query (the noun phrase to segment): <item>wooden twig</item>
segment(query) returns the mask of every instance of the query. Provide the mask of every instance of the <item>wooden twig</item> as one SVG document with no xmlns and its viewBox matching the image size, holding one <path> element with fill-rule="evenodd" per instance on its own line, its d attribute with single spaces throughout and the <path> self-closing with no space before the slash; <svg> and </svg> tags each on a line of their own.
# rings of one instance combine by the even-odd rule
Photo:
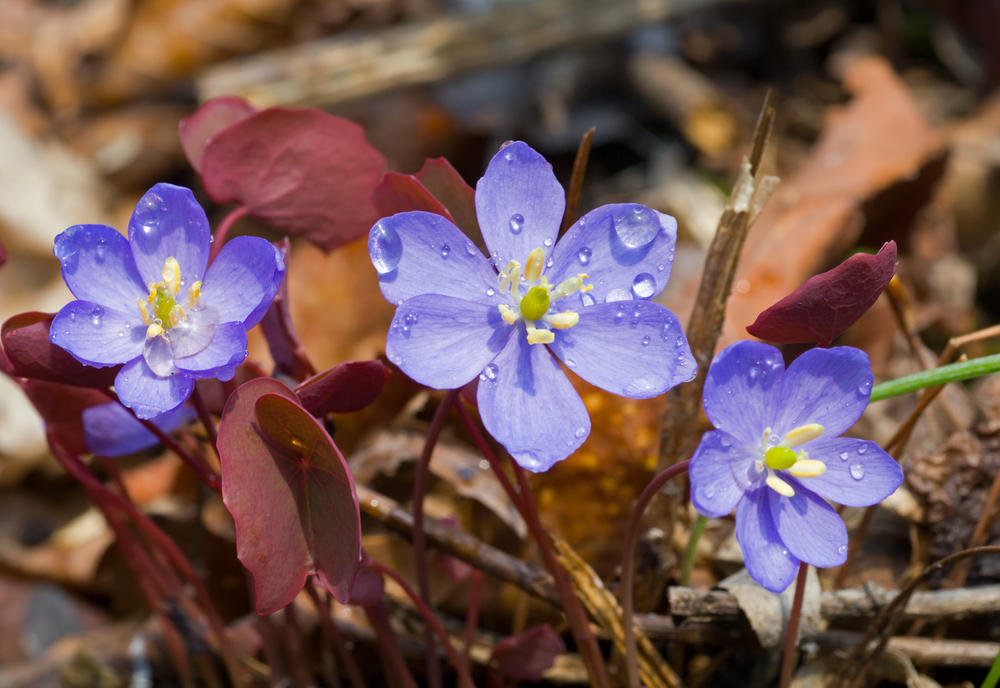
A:
<svg viewBox="0 0 1000 688">
<path fill-rule="evenodd" d="M 989 666 L 1000 651 L 1000 643 L 959 640 L 947 640 L 923 637 L 904 637 L 897 636 L 889 638 L 885 650 L 899 652 L 907 656 L 916 664 L 930 666 Z M 862 633 L 842 630 L 831 630 L 818 633 L 802 640 L 816 643 L 824 647 L 834 649 L 854 647 L 862 637 Z"/>
</svg>

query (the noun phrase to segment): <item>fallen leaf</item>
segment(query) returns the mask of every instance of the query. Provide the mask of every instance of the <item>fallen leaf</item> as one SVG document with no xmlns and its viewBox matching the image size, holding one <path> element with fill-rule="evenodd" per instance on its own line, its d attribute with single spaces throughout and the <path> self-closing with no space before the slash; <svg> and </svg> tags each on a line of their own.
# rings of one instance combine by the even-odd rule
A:
<svg viewBox="0 0 1000 688">
<path fill-rule="evenodd" d="M 762 312 L 752 324 L 746 328 L 750 334 L 764 340 L 781 343 L 814 343 L 826 348 L 871 307 L 888 284 L 896 270 L 897 249 L 894 241 L 885 243 L 876 255 L 859 253 L 852 256 L 833 269 L 810 278 L 793 292 Z"/>
<path fill-rule="evenodd" d="M 352 413 L 366 407 L 378 397 L 390 373 L 389 369 L 378 360 L 371 361 L 348 361 L 321 372 L 302 382 L 294 390 L 304 408 L 316 417 L 321 417 L 329 413 Z"/>
</svg>

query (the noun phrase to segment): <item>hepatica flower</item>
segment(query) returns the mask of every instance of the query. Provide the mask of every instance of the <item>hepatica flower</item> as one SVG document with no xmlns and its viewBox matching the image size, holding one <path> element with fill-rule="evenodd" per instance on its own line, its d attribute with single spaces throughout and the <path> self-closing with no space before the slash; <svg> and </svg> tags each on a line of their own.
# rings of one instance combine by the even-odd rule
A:
<svg viewBox="0 0 1000 688">
<path fill-rule="evenodd" d="M 125 364 L 115 378 L 114 388 L 121 401 L 144 420 L 175 409 L 190 396 L 197 378 L 230 379 L 247 354 L 247 330 L 259 321 L 271 302 L 285 271 L 282 254 L 263 238 L 239 236 L 226 244 L 209 267 L 208 260 L 211 237 L 207 217 L 189 189 L 168 184 L 156 184 L 140 200 L 130 220 L 128 241 L 112 228 L 101 225 L 76 225 L 56 237 L 54 251 L 69 289 L 78 298 L 62 308 L 51 324 L 50 339 L 84 364 L 101 367 Z"/>
<path fill-rule="evenodd" d="M 85 442 L 88 449 L 99 456 L 116 457 L 123 456 L 154 447 L 159 443 L 159 439 L 136 419 L 127 409 L 116 402 L 89 407 L 82 412 L 82 418 Z M 192 420 L 195 416 L 194 411 L 188 406 L 183 405 L 173 410 L 150 419 L 157 427 L 167 433 L 174 431 L 179 426 Z"/>
<path fill-rule="evenodd" d="M 696 366 L 676 316 L 651 300 L 667 283 L 675 247 L 676 220 L 639 204 L 603 205 L 580 218 L 556 244 L 565 205 L 564 193 L 546 160 L 524 143 L 515 142 L 501 148 L 476 186 L 475 201 L 478 220 L 491 256 L 488 260 L 454 224 L 439 215 L 418 211 L 400 213 L 377 222 L 369 234 L 369 250 L 384 296 L 398 307 L 389 331 L 386 346 L 388 358 L 416 381 L 436 389 L 457 388 L 479 377 L 477 402 L 485 427 L 526 470 L 544 471 L 579 447 L 590 432 L 590 420 L 584 405 L 556 360 L 595 386 L 635 399 L 657 396 L 694 376 Z"/>
<path fill-rule="evenodd" d="M 704 516 L 721 517 L 736 509 L 736 532 L 749 574 L 770 591 L 782 592 L 793 579 L 801 561 L 819 567 L 837 566 L 845 562 L 848 542 L 845 524 L 826 499 L 849 506 L 868 506 L 879 502 L 895 491 L 902 481 L 901 467 L 874 442 L 839 436 L 856 422 L 869 402 L 873 377 L 867 354 L 853 347 L 813 348 L 797 358 L 786 371 L 780 351 L 761 342 L 741 341 L 718 353 L 708 372 L 703 394 L 705 413 L 717 429 L 704 434 L 689 467 L 692 502 Z"/>
</svg>

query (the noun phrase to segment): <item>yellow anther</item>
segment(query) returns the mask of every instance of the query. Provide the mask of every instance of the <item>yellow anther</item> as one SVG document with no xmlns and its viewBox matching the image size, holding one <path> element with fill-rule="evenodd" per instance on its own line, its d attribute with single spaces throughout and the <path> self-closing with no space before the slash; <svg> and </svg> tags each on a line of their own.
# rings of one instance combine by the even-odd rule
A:
<svg viewBox="0 0 1000 688">
<path fill-rule="evenodd" d="M 146 302 L 144 302 L 142 298 L 137 298 L 136 301 L 144 324 L 148 326 L 151 321 Z"/>
<path fill-rule="evenodd" d="M 579 314 L 575 312 L 567 310 L 553 315 L 548 318 L 549 322 L 553 328 L 560 330 L 571 328 L 579 322 Z"/>
<path fill-rule="evenodd" d="M 794 447 L 805 443 L 818 437 L 823 433 L 825 428 L 821 424 L 815 423 L 810 423 L 795 428 L 791 430 L 785 435 L 783 445 L 790 447 Z"/>
<path fill-rule="evenodd" d="M 580 292 L 584 293 L 588 292 L 594 288 L 594 284 L 589 284 L 582 287 L 581 286 Z"/>
<path fill-rule="evenodd" d="M 530 252 L 524 268 L 524 277 L 529 283 L 533 283 L 537 281 L 541 275 L 545 260 L 544 250 L 541 248 L 536 248 Z"/>
<path fill-rule="evenodd" d="M 175 304 L 171 309 L 169 315 L 170 326 L 173 327 L 177 325 L 185 316 L 184 308 L 179 304 Z"/>
<path fill-rule="evenodd" d="M 202 285 L 202 281 L 196 281 L 189 287 L 188 296 L 188 303 L 190 307 L 196 306 L 200 298 L 200 292 Z"/>
<path fill-rule="evenodd" d="M 553 331 L 531 327 L 527 327 L 527 340 L 529 344 L 545 344 L 552 343 L 555 339 Z"/>
<path fill-rule="evenodd" d="M 826 470 L 826 465 L 821 461 L 806 458 L 798 460 L 789 470 L 789 473 L 796 477 L 805 478 L 816 477 L 824 474 Z"/>
<path fill-rule="evenodd" d="M 793 497 L 795 493 L 794 489 L 787 483 L 773 474 L 770 474 L 765 481 L 767 485 L 781 495 L 787 497 Z"/>
<path fill-rule="evenodd" d="M 510 325 L 514 324 L 516 322 L 518 317 L 514 310 L 505 304 L 499 304 L 498 309 L 504 322 Z"/>
<path fill-rule="evenodd" d="M 499 274 L 499 292 L 503 293 L 509 290 L 511 294 L 517 294 L 520 274 L 520 265 L 516 260 L 511 260 L 503 271 Z"/>
<path fill-rule="evenodd" d="M 582 273 L 575 276 L 567 278 L 558 285 L 553 292 L 553 298 L 557 299 L 571 294 L 583 288 L 583 279 L 586 279 L 589 275 Z"/>
<path fill-rule="evenodd" d="M 181 278 L 179 262 L 173 257 L 168 257 L 164 264 L 163 273 L 163 280 L 164 284 L 170 291 L 174 297 L 178 294 Z"/>
<path fill-rule="evenodd" d="M 147 339 L 154 338 L 163 334 L 164 334 L 164 330 L 159 320 L 154 320 L 147 328 L 146 335 Z"/>
</svg>

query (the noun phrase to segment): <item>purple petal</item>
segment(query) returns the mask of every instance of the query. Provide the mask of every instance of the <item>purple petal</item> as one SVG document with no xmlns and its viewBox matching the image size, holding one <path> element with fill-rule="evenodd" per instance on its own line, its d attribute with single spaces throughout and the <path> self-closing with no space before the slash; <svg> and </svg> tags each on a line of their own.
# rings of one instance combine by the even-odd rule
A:
<svg viewBox="0 0 1000 688">
<path fill-rule="evenodd" d="M 752 489 L 759 476 L 754 467 L 755 454 L 746 449 L 733 437 L 722 431 L 709 431 L 704 434 L 691 459 L 689 470 L 692 502 L 700 514 L 713 518 L 723 517 L 731 513 L 745 493 Z"/>
<path fill-rule="evenodd" d="M 679 383 L 691 380 L 695 376 L 696 365 L 676 316 L 666 308 L 656 303 L 639 301 L 627 303 L 604 303 L 579 310 L 579 322 L 573 327 L 556 332 L 555 341 L 548 346 L 572 371 L 589 382 L 613 393 L 633 398 L 648 398 L 660 395 Z"/>
<path fill-rule="evenodd" d="M 796 490 L 793 497 L 785 497 L 766 487 L 769 509 L 779 536 L 793 555 L 801 560 L 818 567 L 838 566 L 846 560 L 848 537 L 845 524 L 837 512 L 826 502 L 811 492 L 804 483 L 786 475 L 780 475 Z"/>
<path fill-rule="evenodd" d="M 497 273 L 469 238 L 464 235 L 454 224 L 439 215 L 422 211 L 411 211 L 384 218 L 374 225 L 370 231 L 368 245 L 370 257 L 379 275 L 380 288 L 385 298 L 392 303 L 399 304 L 405 299 L 424 294 L 441 294 L 467 300 L 489 301 L 495 298 L 498 284 Z"/>
<path fill-rule="evenodd" d="M 138 310 L 127 314 L 90 302 L 77 300 L 66 304 L 55 317 L 50 328 L 49 336 L 52 343 L 63 348 L 82 363 L 98 367 L 116 365 L 133 359 L 141 355 L 145 339 L 145 326 L 139 318 Z"/>
<path fill-rule="evenodd" d="M 775 432 L 783 434 L 796 427 L 811 423 L 819 423 L 825 427 L 824 437 L 838 437 L 855 423 L 868 405 L 873 379 L 870 362 L 866 353 L 853 347 L 836 347 L 831 349 L 813 348 L 800 355 L 788 368 L 780 395 L 781 402 L 774 423 Z"/>
<path fill-rule="evenodd" d="M 585 406 L 556 361 L 542 345 L 530 345 L 519 327 L 478 384 L 477 401 L 481 417 L 486 428 L 507 450 L 520 466 L 534 472 L 544 472 L 557 462 L 567 457 L 583 443 L 590 431 L 590 419 Z"/>
<path fill-rule="evenodd" d="M 546 273 L 551 283 L 556 284 L 569 277 L 585 272 L 589 277 L 586 283 L 594 286 L 590 292 L 571 297 L 587 303 L 601 303 L 608 299 L 649 299 L 660 293 L 667 284 L 675 251 L 677 224 L 674 218 L 638 204 L 613 204 L 599 207 L 576 221 L 559 241 L 552 255 L 553 265 Z"/>
<path fill-rule="evenodd" d="M 774 492 L 765 486 L 746 494 L 745 498 L 738 504 L 736 511 L 736 536 L 742 550 L 746 567 L 750 576 L 768 590 L 779 593 L 785 590 L 795 577 L 800 563 L 790 552 L 782 541 L 773 521 L 767 502 L 767 492 Z"/>
<path fill-rule="evenodd" d="M 823 461 L 828 467 L 823 475 L 802 480 L 802 484 L 823 498 L 848 506 L 857 507 L 877 504 L 894 492 L 900 485 L 903 477 L 900 465 L 874 442 L 846 437 L 832 437 L 828 439 L 822 437 L 801 446 L 808 452 L 809 458 Z"/>
<path fill-rule="evenodd" d="M 203 278 L 208 259 L 210 240 L 210 228 L 205 212 L 197 202 L 190 189 L 165 183 L 160 183 L 153 186 L 138 202 L 129 223 L 129 241 L 139 274 L 145 283 L 157 283 L 162 281 L 164 265 L 167 258 L 174 257 L 180 265 L 182 291 Z"/>
<path fill-rule="evenodd" d="M 170 329 L 169 334 L 171 359 L 188 357 L 203 351 L 212 341 L 215 337 L 220 320 L 219 314 L 215 310 L 205 307 L 199 307 L 188 310 L 183 319 Z"/>
<path fill-rule="evenodd" d="M 142 358 L 137 358 L 124 366 L 115 379 L 115 390 L 122 403 L 130 408 L 140 418 L 149 419 L 177 408 L 190 396 L 194 386 L 194 380 L 189 376 L 181 374 L 165 377 L 156 376 Z"/>
<path fill-rule="evenodd" d="M 759 342 L 744 340 L 731 345 L 717 354 L 708 371 L 703 394 L 704 408 L 709 419 L 716 428 L 725 430 L 742 442 L 756 446 L 760 443 L 764 430 L 774 425 L 774 411 L 777 406 L 786 402 L 779 396 L 784 370 L 783 358 L 776 348 Z"/>
<path fill-rule="evenodd" d="M 519 332 L 523 337 L 523 330 L 504 323 L 495 306 L 434 294 L 427 294 L 406 300 L 397 310 L 387 337 L 386 353 L 388 358 L 417 382 L 436 389 L 452 389 L 462 386 L 480 374 L 504 347 L 513 332 Z"/>
<path fill-rule="evenodd" d="M 258 237 L 242 236 L 233 239 L 225 244 L 206 272 L 201 292 L 202 303 L 216 312 L 220 322 L 241 322 L 247 330 L 259 322 L 270 305 L 285 273 L 285 266 L 281 252 L 264 239 Z"/>
<path fill-rule="evenodd" d="M 138 273 L 127 240 L 113 228 L 101 225 L 76 225 L 59 234 L 55 239 L 54 254 L 60 260 L 62 275 L 71 292 L 80 300 L 94 302 L 127 313 L 138 313 L 137 299 L 145 297 L 148 291 Z"/>
<path fill-rule="evenodd" d="M 101 456 L 114 457 L 123 456 L 156 446 L 159 440 L 149 431 L 124 407 L 119 403 L 114 402 L 90 407 L 83 411 L 82 416 L 84 435 L 87 447 L 90 451 Z M 166 433 L 171 432 L 183 423 L 189 421 L 194 415 L 189 407 L 181 406 L 174 410 L 150 419 L 154 424 Z"/>
<path fill-rule="evenodd" d="M 175 359 L 174 364 L 180 372 L 197 379 L 208 378 L 217 378 L 224 381 L 232 379 L 236 367 L 247 357 L 247 339 L 246 330 L 241 322 L 228 322 L 217 326 L 214 337 L 209 345 L 194 355 Z"/>
<path fill-rule="evenodd" d="M 565 206 L 564 192 L 547 161 L 524 142 L 516 141 L 505 146 L 494 156 L 476 187 L 475 202 L 480 227 L 491 255 L 496 257 L 496 263 L 501 269 L 511 260 L 516 260 L 523 265 L 534 248 L 542 248 L 550 255 L 561 224 Z"/>
</svg>

